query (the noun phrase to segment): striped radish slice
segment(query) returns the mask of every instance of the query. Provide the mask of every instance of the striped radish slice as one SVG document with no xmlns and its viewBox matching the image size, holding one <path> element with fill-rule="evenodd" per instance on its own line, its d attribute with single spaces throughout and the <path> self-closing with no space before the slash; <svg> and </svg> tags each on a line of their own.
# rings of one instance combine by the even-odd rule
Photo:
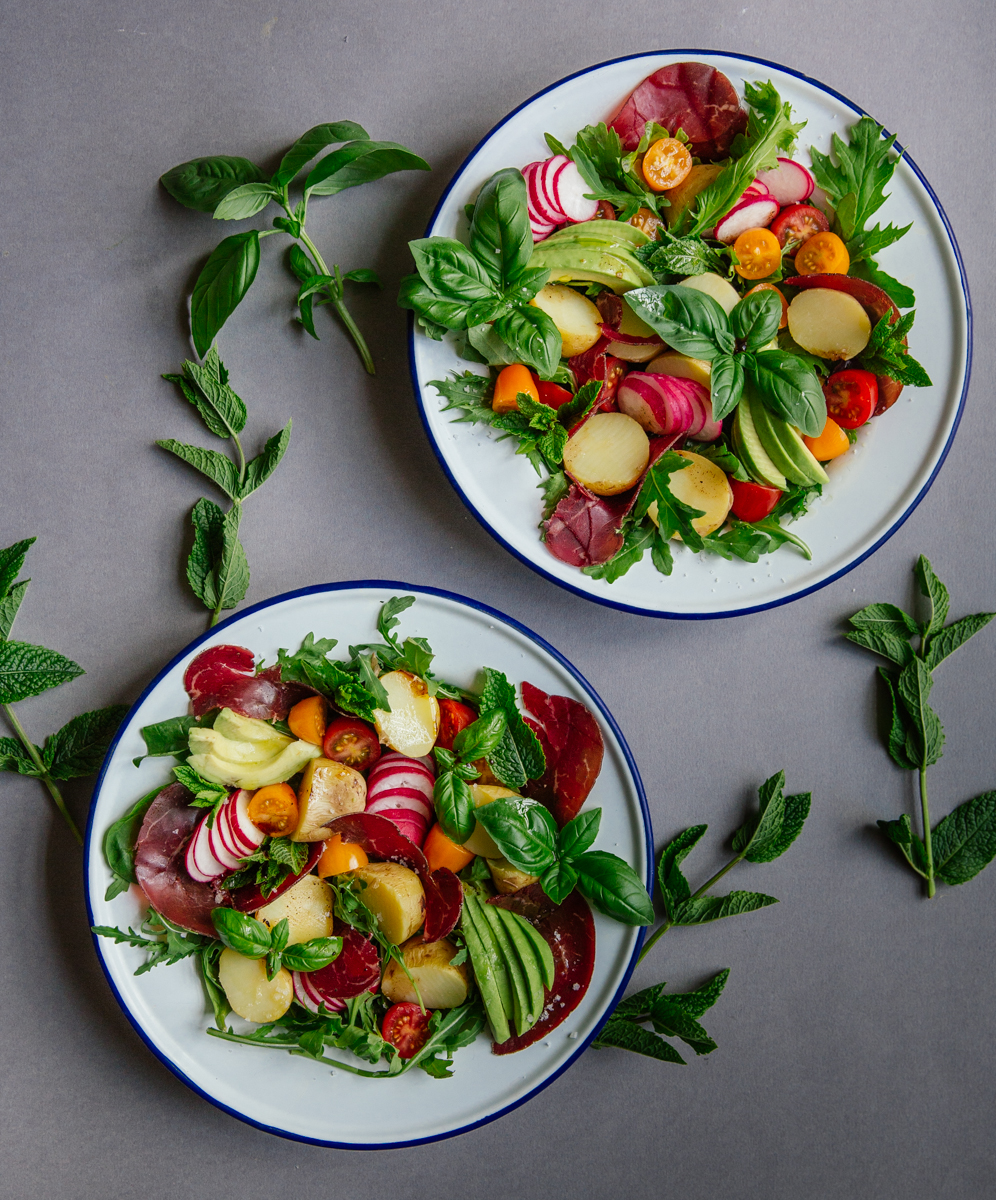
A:
<svg viewBox="0 0 996 1200">
<path fill-rule="evenodd" d="M 549 206 L 540 184 L 540 173 L 546 164 L 541 161 L 528 164 L 522 172 L 527 188 L 527 205 L 531 221 L 539 225 L 555 225 L 562 222 L 563 215 Z"/>
<path fill-rule="evenodd" d="M 205 816 L 198 825 L 188 844 L 185 856 L 185 864 L 191 877 L 199 882 L 210 882 L 226 873 L 226 867 L 217 861 L 210 849 L 208 839 L 209 832 Z"/>
<path fill-rule="evenodd" d="M 558 223 L 563 223 L 568 220 L 567 216 L 563 211 L 560 206 L 556 189 L 556 179 L 560 171 L 569 164 L 570 160 L 560 154 L 547 160 L 536 177 L 543 203 L 551 214 L 555 215 Z"/>
<path fill-rule="evenodd" d="M 530 216 L 530 229 L 533 242 L 538 243 L 543 241 L 547 238 L 556 230 L 557 226 L 553 224 L 548 225 L 544 224 L 537 224 L 534 219 Z"/>
<path fill-rule="evenodd" d="M 553 178 L 552 185 L 553 196 L 559 209 L 563 212 L 567 219 L 576 223 L 588 221 L 594 218 L 598 209 L 598 201 L 586 198 L 586 193 L 590 190 L 576 165 L 568 160 L 557 172 Z"/>
<path fill-rule="evenodd" d="M 208 846 L 213 857 L 227 870 L 233 870 L 239 866 L 240 858 L 227 848 L 220 834 L 217 818 L 213 824 L 207 826 Z"/>
<path fill-rule="evenodd" d="M 228 851 L 238 859 L 246 857 L 251 851 L 246 849 L 241 841 L 237 839 L 232 828 L 230 818 L 230 812 L 231 800 L 220 809 L 215 822 L 219 836 Z"/>
<path fill-rule="evenodd" d="M 294 971 L 292 975 L 293 987 L 295 999 L 304 1007 L 313 1014 L 317 1014 L 319 1010 L 319 1006 L 312 998 L 304 986 L 304 980 L 305 976 L 301 973 Z"/>
<path fill-rule="evenodd" d="M 267 835 L 255 826 L 248 815 L 248 807 L 252 794 L 247 789 L 240 789 L 235 795 L 233 804 L 229 815 L 232 828 L 238 840 L 251 847 L 250 853 L 261 845 Z"/>
<path fill-rule="evenodd" d="M 412 788 L 422 793 L 427 799 L 431 799 L 435 780 L 434 774 L 419 761 L 398 756 L 383 767 L 375 767 L 368 779 L 367 799 L 368 803 L 386 788 L 405 787 Z"/>
<path fill-rule="evenodd" d="M 384 809 L 377 814 L 391 821 L 406 838 L 419 848 L 423 845 L 427 834 L 429 820 L 407 809 Z"/>
</svg>

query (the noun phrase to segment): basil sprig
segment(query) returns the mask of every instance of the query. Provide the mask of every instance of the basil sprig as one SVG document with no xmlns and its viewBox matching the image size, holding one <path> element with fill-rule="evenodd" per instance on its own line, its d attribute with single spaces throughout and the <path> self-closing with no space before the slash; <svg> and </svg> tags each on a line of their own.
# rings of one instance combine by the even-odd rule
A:
<svg viewBox="0 0 996 1200">
<path fill-rule="evenodd" d="M 529 302 L 547 281 L 549 270 L 527 267 L 533 250 L 524 179 L 518 169 L 510 168 L 495 173 L 482 188 L 472 212 L 468 247 L 453 238 L 435 237 L 409 242 L 417 273 L 402 281 L 398 304 L 413 311 L 427 333 L 438 340 L 446 330 L 467 332 L 472 345 L 497 338 L 509 362 L 524 362 L 547 378 L 555 371 L 562 353 L 562 338 L 550 317 Z"/>
<path fill-rule="evenodd" d="M 654 923 L 653 903 L 638 875 L 623 859 L 606 852 L 589 850 L 598 833 L 602 810 L 594 809 L 580 814 L 558 831 L 555 820 L 547 808 L 538 802 L 520 797 L 509 797 L 493 801 L 477 810 L 476 818 L 490 835 L 506 859 L 517 869 L 539 877 L 544 892 L 556 903 L 562 903 L 576 886 L 598 911 L 625 924 L 640 926 Z"/>
<path fill-rule="evenodd" d="M 462 730 L 455 738 L 452 751 L 437 746 L 434 751 L 438 767 L 437 777 L 434 785 L 433 799 L 437 817 L 447 837 L 461 845 L 469 839 L 475 827 L 476 811 L 468 782 L 480 777 L 480 771 L 472 765 L 474 761 L 487 757 L 495 751 L 505 736 L 507 721 L 505 713 L 498 708 L 481 715 L 476 721 Z"/>
<path fill-rule="evenodd" d="M 771 411 L 814 438 L 822 432 L 826 418 L 825 400 L 817 373 L 801 358 L 781 349 L 763 349 L 776 335 L 781 317 L 781 300 L 774 291 L 758 292 L 741 300 L 728 316 L 717 302 L 705 294 L 680 285 L 657 285 L 628 292 L 625 300 L 671 347 L 683 353 L 712 363 L 712 403 L 714 420 L 721 420 L 735 409 L 747 387 L 751 388 Z"/>
<path fill-rule="evenodd" d="M 343 941 L 341 937 L 314 938 L 302 943 L 288 945 L 289 923 L 285 917 L 271 928 L 254 917 L 231 908 L 219 907 L 212 910 L 212 921 L 220 939 L 225 946 L 246 957 L 254 959 L 266 958 L 266 971 L 268 980 L 272 980 L 283 966 L 290 970 L 304 972 L 320 970 L 334 961 L 342 950 Z"/>
</svg>

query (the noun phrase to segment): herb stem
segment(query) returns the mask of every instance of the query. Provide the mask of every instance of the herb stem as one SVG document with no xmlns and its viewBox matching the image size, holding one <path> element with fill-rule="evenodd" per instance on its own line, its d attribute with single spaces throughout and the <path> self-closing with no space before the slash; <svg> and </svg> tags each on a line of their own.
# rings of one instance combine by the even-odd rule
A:
<svg viewBox="0 0 996 1200">
<path fill-rule="evenodd" d="M 367 372 L 373 376 L 376 372 L 371 353 L 362 334 L 347 309 L 342 299 L 341 285 L 337 294 L 329 288 L 329 301 L 355 343 Z M 322 274 L 328 276 L 332 274 L 316 246 L 302 226 L 300 233 L 300 239 L 309 251 Z"/>
<path fill-rule="evenodd" d="M 38 770 L 40 778 L 48 790 L 55 804 L 80 846 L 83 846 L 83 838 L 66 805 L 57 785 L 45 768 L 36 748 L 30 740 L 13 710 L 9 704 L 2 704 L 2 708 L 11 726 L 15 731 L 25 750 Z"/>
<path fill-rule="evenodd" d="M 692 900 L 700 898 L 707 893 L 709 889 L 717 883 L 735 866 L 740 862 L 746 852 L 746 847 L 743 852 L 737 855 L 696 891 L 690 896 Z M 637 966 L 644 959 L 656 943 L 673 925 L 673 921 L 667 921 L 656 930 L 647 940 L 637 961 Z"/>
<path fill-rule="evenodd" d="M 921 766 L 919 770 L 919 782 L 923 831 L 923 837 L 926 859 L 927 891 L 928 898 L 933 898 L 936 890 L 935 883 L 932 853 L 931 828 L 930 824 L 926 770 L 926 766 Z"/>
</svg>

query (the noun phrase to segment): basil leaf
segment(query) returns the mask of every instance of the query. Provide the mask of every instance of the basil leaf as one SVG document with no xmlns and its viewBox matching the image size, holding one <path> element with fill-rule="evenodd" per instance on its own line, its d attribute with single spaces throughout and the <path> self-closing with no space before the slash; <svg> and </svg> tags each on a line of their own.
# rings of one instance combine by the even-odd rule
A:
<svg viewBox="0 0 996 1200">
<path fill-rule="evenodd" d="M 454 740 L 453 750 L 464 762 L 471 762 L 486 757 L 492 753 L 504 737 L 507 725 L 507 720 L 504 712 L 499 709 L 483 714 L 474 722 L 459 732 Z"/>
<path fill-rule="evenodd" d="M 16 641 L 0 642 L 0 704 L 11 704 L 43 692 L 84 674 L 83 668 L 59 653 L 40 646 Z"/>
<path fill-rule="evenodd" d="M 776 291 L 764 290 L 744 297 L 734 308 L 729 317 L 731 331 L 736 338 L 744 340 L 748 351 L 760 350 L 776 336 L 782 315 L 781 300 Z"/>
<path fill-rule="evenodd" d="M 695 289 L 678 285 L 656 285 L 626 292 L 626 303 L 673 348 L 690 356 L 709 361 L 721 355 L 733 353 L 735 345 L 726 313 L 715 300 Z"/>
<path fill-rule="evenodd" d="M 270 949 L 272 953 L 281 954 L 287 946 L 289 935 L 289 922 L 287 918 L 283 918 L 271 927 L 270 932 L 271 944 Z"/>
<path fill-rule="evenodd" d="M 110 743 L 128 710 L 125 705 L 113 705 L 103 709 L 81 714 L 73 718 L 57 732 L 46 739 L 42 757 L 49 774 L 56 780 L 66 780 L 88 776 L 99 770 Z"/>
<path fill-rule="evenodd" d="M 813 369 L 800 358 L 781 350 L 771 349 L 746 356 L 745 369 L 747 382 L 753 386 L 767 407 L 807 435 L 817 437 L 822 432 L 826 422 L 826 402 L 818 377 Z"/>
<path fill-rule="evenodd" d="M 735 409 L 743 394 L 744 382 L 744 371 L 740 356 L 722 355 L 714 359 L 711 367 L 710 388 L 712 403 L 713 420 L 720 421 Z"/>
<path fill-rule="evenodd" d="M 587 851 L 597 837 L 602 810 L 600 808 L 580 813 L 563 827 L 558 834 L 558 851 L 564 858 L 573 858 Z"/>
<path fill-rule="evenodd" d="M 509 797 L 492 801 L 476 810 L 477 820 L 492 837 L 504 857 L 514 866 L 528 874 L 540 875 L 554 862 L 557 830 L 553 815 L 540 803 L 520 797 Z"/>
<path fill-rule="evenodd" d="M 630 865 L 617 856 L 601 851 L 590 851 L 570 860 L 578 875 L 578 888 L 599 911 L 625 924 L 640 926 L 653 924 L 655 915 L 652 901 L 639 877 Z"/>
<path fill-rule="evenodd" d="M 240 499 L 246 499 L 267 480 L 279 464 L 289 444 L 291 434 L 292 422 L 288 421 L 284 429 L 267 441 L 262 452 L 246 464 L 244 479 L 240 491 Z"/>
<path fill-rule="evenodd" d="M 548 376 L 556 369 L 562 354 L 562 339 L 558 328 L 547 314 L 534 305 L 516 309 L 495 321 L 494 328 L 499 336 L 517 356 L 518 360 L 533 368 L 542 376 Z"/>
<path fill-rule="evenodd" d="M 227 156 L 210 156 L 189 161 L 172 168 L 160 177 L 160 182 L 171 196 L 186 207 L 198 211 L 211 213 L 227 194 L 244 184 L 263 180 L 263 174 L 255 164 L 241 157 Z"/>
<path fill-rule="evenodd" d="M 399 307 L 413 311 L 420 319 L 431 322 L 450 330 L 461 330 L 466 328 L 470 301 L 450 299 L 440 296 L 430 288 L 418 274 L 412 274 L 403 279 L 399 290 L 398 303 Z"/>
<path fill-rule="evenodd" d="M 433 790 L 433 802 L 437 818 L 447 836 L 458 845 L 465 843 L 474 831 L 476 816 L 474 803 L 468 784 L 451 770 L 444 770 L 437 776 Z"/>
<path fill-rule="evenodd" d="M 481 300 L 492 300 L 496 294 L 489 275 L 474 255 L 461 243 L 454 239 L 440 237 L 416 240 L 409 243 L 418 273 L 433 293 L 441 297 L 468 303 Z"/>
<path fill-rule="evenodd" d="M 507 168 L 496 173 L 483 186 L 474 207 L 469 236 L 470 247 L 498 289 L 504 291 L 524 273 L 533 250 L 533 241 L 528 217 L 526 186 L 521 174 L 516 168 Z"/>
<path fill-rule="evenodd" d="M 334 195 L 346 189 L 379 179 L 391 173 L 407 170 L 431 170 L 430 166 L 425 160 L 399 144 L 359 139 L 348 143 L 319 161 L 305 180 L 305 195 Z"/>
<path fill-rule="evenodd" d="M 293 274 L 303 283 L 309 280 L 319 272 L 308 256 L 298 244 L 294 243 L 290 247 L 288 257 L 288 265 Z"/>
<path fill-rule="evenodd" d="M 540 881 L 544 893 L 556 904 L 561 904 L 571 894 L 578 882 L 578 873 L 571 864 L 565 860 L 556 860 L 543 874 Z"/>
<path fill-rule="evenodd" d="M 369 137 L 362 126 L 353 121 L 346 120 L 337 122 L 319 124 L 300 136 L 284 155 L 277 170 L 270 181 L 275 187 L 282 188 L 291 183 L 301 169 L 328 145 L 355 140 L 365 140 Z"/>
<path fill-rule="evenodd" d="M 271 932 L 263 923 L 251 916 L 227 907 L 219 907 L 212 910 L 212 921 L 220 939 L 225 945 L 243 956 L 255 959 L 264 957 L 271 950 Z"/>
<path fill-rule="evenodd" d="M 105 833 L 102 844 L 105 860 L 115 877 L 104 899 L 111 899 L 137 880 L 134 870 L 134 846 L 146 813 L 163 788 L 159 786 L 143 796 L 121 817 L 110 826 Z"/>
<path fill-rule="evenodd" d="M 203 358 L 221 328 L 246 294 L 256 275 L 260 259 L 258 230 L 250 230 L 225 238 L 210 255 L 194 286 L 191 301 L 191 331 L 196 350 Z"/>
<path fill-rule="evenodd" d="M 343 941 L 341 937 L 314 938 L 306 942 L 293 944 L 287 947 L 283 953 L 283 964 L 290 970 L 305 972 L 320 970 L 335 960 L 342 950 Z"/>
<path fill-rule="evenodd" d="M 271 201 L 279 196 L 279 190 L 266 183 L 251 182 L 234 189 L 221 200 L 214 212 L 214 218 L 222 220 L 242 220 L 253 216 L 264 209 Z"/>
</svg>

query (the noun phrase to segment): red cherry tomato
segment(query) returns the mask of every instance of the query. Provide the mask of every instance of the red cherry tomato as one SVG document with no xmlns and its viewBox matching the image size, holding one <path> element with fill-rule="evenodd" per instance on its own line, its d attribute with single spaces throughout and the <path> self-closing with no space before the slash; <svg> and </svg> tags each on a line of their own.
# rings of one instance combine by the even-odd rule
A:
<svg viewBox="0 0 996 1200">
<path fill-rule="evenodd" d="M 458 733 L 471 724 L 477 719 L 478 714 L 468 706 L 458 701 L 443 698 L 439 700 L 440 718 L 440 726 L 435 745 L 452 751 L 454 740 Z"/>
<path fill-rule="evenodd" d="M 551 382 L 540 382 L 538 386 L 539 398 L 541 402 L 553 408 L 557 409 L 572 399 L 572 394 L 569 390 Z"/>
<path fill-rule="evenodd" d="M 732 514 L 739 520 L 750 523 L 759 521 L 770 515 L 783 494 L 779 489 L 753 482 L 742 482 L 730 478 L 730 484 L 733 494 Z"/>
<path fill-rule="evenodd" d="M 784 208 L 772 222 L 769 227 L 783 249 L 790 243 L 801 244 L 814 234 L 829 231 L 829 222 L 825 214 L 819 209 L 813 206 L 804 204 L 795 204 Z"/>
<path fill-rule="evenodd" d="M 874 413 L 878 400 L 878 380 L 873 373 L 859 369 L 847 369 L 831 375 L 823 385 L 828 414 L 839 426 L 848 429 L 855 429 L 865 424 Z"/>
<path fill-rule="evenodd" d="M 401 1059 L 409 1059 L 415 1056 L 424 1045 L 429 1035 L 429 1021 L 432 1014 L 428 1011 L 423 1012 L 418 1004 L 409 1002 L 395 1004 L 386 1012 L 382 1025 L 382 1037 L 396 1048 Z"/>
<path fill-rule="evenodd" d="M 341 717 L 334 720 L 327 726 L 323 743 L 323 753 L 324 757 L 344 764 L 360 771 L 365 771 L 375 763 L 380 756 L 381 749 L 378 737 L 373 727 L 358 719 L 349 717 Z"/>
</svg>

